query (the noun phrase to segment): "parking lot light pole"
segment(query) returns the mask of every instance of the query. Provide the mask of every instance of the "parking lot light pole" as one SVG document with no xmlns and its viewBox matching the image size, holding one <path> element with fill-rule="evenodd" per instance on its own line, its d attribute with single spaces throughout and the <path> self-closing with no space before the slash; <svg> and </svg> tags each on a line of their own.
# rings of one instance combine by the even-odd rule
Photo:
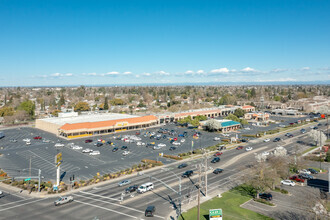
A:
<svg viewBox="0 0 330 220">
<path fill-rule="evenodd" d="M 181 188 L 182 190 L 181 186 L 182 188 L 181 181 L 181 177 L 178 176 L 175 172 L 168 170 L 170 172 L 174 174 L 179 180 L 179 207 L 178 220 L 181 215 L 181 209 L 182 203 L 181 205 L 182 199 L 182 195 Z"/>
</svg>

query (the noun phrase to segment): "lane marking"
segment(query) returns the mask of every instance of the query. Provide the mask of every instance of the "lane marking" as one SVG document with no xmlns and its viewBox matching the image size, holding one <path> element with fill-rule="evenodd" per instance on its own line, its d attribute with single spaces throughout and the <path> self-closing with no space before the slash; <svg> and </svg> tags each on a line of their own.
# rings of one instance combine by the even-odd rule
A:
<svg viewBox="0 0 330 220">
<path fill-rule="evenodd" d="M 124 215 L 131 218 L 137 219 L 137 217 L 129 215 L 128 214 L 119 212 L 111 209 L 96 205 L 88 203 L 83 202 L 76 200 L 73 201 L 75 202 L 91 206 L 102 209 L 113 212 L 118 213 L 116 214 Z"/>
<path fill-rule="evenodd" d="M 108 199 L 116 201 L 121 201 L 119 199 L 115 199 L 110 197 L 103 196 L 91 193 L 82 191 L 79 192 L 84 194 L 98 196 L 99 197 Z"/>
<path fill-rule="evenodd" d="M 37 202 L 48 199 L 49 198 L 44 198 L 42 199 L 36 200 L 29 202 L 14 206 L 6 208 L 0 210 L 0 212 L 3 211 L 11 209 L 25 205 Z"/>
<path fill-rule="evenodd" d="M 18 203 L 24 201 L 33 200 L 33 198 L 29 199 L 23 200 L 19 200 L 11 202 L 5 204 L 1 204 L 0 207 L 3 206 L 10 205 L 11 204 Z"/>
</svg>

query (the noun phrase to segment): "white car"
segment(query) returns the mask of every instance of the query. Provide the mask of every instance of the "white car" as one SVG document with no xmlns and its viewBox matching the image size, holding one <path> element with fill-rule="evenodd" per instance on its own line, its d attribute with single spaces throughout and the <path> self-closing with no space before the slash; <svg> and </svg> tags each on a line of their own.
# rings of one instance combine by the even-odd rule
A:
<svg viewBox="0 0 330 220">
<path fill-rule="evenodd" d="M 176 145 L 180 145 L 182 144 L 178 142 L 174 142 L 171 144 Z"/>
<path fill-rule="evenodd" d="M 82 149 L 82 153 L 89 153 L 94 151 L 88 148 L 83 150 Z"/>
<path fill-rule="evenodd" d="M 261 154 L 264 156 L 268 156 L 270 153 L 266 151 L 265 151 Z"/>
<path fill-rule="evenodd" d="M 291 186 L 295 186 L 295 183 L 291 180 L 283 180 L 282 179 L 281 184 Z"/>
<path fill-rule="evenodd" d="M 223 133 L 222 135 L 225 137 L 229 137 L 229 134 Z"/>
<path fill-rule="evenodd" d="M 245 130 L 251 130 L 250 127 L 246 127 Z"/>
<path fill-rule="evenodd" d="M 306 174 L 310 175 L 311 173 L 311 172 L 305 169 L 303 169 L 299 171 L 301 174 Z"/>
<path fill-rule="evenodd" d="M 129 151 L 125 151 L 121 154 L 124 156 L 128 155 L 130 152 Z"/>
<path fill-rule="evenodd" d="M 166 147 L 166 144 L 161 143 L 157 145 L 159 146 L 157 147 Z"/>
<path fill-rule="evenodd" d="M 136 144 L 139 146 L 143 145 L 142 144 L 142 142 L 137 142 Z"/>
<path fill-rule="evenodd" d="M 71 147 L 73 148 L 71 149 L 77 150 L 81 150 L 83 148 L 81 146 L 75 145 Z"/>
<path fill-rule="evenodd" d="M 64 144 L 60 143 L 56 143 L 55 146 L 56 147 L 64 147 Z"/>
<path fill-rule="evenodd" d="M 271 140 L 268 138 L 263 140 L 265 141 L 263 142 L 269 142 Z"/>
<path fill-rule="evenodd" d="M 246 147 L 245 149 L 246 151 L 250 151 L 254 148 L 250 147 Z"/>
<path fill-rule="evenodd" d="M 222 139 L 219 137 L 214 137 L 214 139 L 212 140 L 216 141 L 220 141 Z"/>
<path fill-rule="evenodd" d="M 181 143 L 184 143 L 185 141 L 185 139 L 183 139 L 182 138 Z"/>
<path fill-rule="evenodd" d="M 90 155 L 100 155 L 100 151 L 93 151 L 88 154 Z"/>
<path fill-rule="evenodd" d="M 30 141 L 26 141 L 26 145 L 31 145 L 31 142 Z"/>
<path fill-rule="evenodd" d="M 29 141 L 31 140 L 27 138 L 26 138 L 22 140 L 26 142 Z"/>
<path fill-rule="evenodd" d="M 51 140 L 43 139 L 42 142 L 45 143 L 49 143 L 50 141 Z"/>
</svg>

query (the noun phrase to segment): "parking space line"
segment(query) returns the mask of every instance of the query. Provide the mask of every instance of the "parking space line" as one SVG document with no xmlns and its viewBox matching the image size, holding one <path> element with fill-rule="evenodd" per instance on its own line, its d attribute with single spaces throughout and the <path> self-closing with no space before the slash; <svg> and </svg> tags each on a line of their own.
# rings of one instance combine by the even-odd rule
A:
<svg viewBox="0 0 330 220">
<path fill-rule="evenodd" d="M 125 213 L 120 212 L 107 208 L 93 204 L 88 203 L 79 201 L 78 200 L 74 200 L 75 202 L 80 203 L 82 204 L 91 206 L 102 209 L 113 212 L 118 213 L 116 214 L 124 215 L 131 218 L 137 219 L 137 217 L 130 215 L 129 215 Z"/>
</svg>

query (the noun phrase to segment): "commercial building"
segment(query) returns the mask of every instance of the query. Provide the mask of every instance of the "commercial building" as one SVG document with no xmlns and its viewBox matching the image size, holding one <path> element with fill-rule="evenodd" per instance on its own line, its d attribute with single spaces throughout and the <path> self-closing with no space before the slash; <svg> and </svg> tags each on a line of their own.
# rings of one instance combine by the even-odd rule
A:
<svg viewBox="0 0 330 220">
<path fill-rule="evenodd" d="M 265 121 L 269 120 L 269 116 L 271 116 L 267 113 L 259 112 L 248 112 L 250 113 L 245 113 L 244 118 L 244 119 L 249 120 L 261 121 Z"/>
<path fill-rule="evenodd" d="M 74 138 L 83 137 L 102 134 L 106 134 L 129 130 L 140 129 L 150 127 L 158 124 L 158 118 L 152 115 L 144 116 L 136 116 L 125 114 L 120 114 L 107 113 L 103 114 L 96 114 L 78 115 L 66 117 L 57 117 L 41 119 L 36 119 L 36 128 L 64 137 L 69 138 Z"/>
<path fill-rule="evenodd" d="M 225 133 L 227 132 L 234 131 L 240 128 L 241 126 L 242 125 L 238 122 L 230 120 L 223 119 L 221 120 L 213 119 L 218 123 L 219 127 L 218 131 Z M 203 129 L 207 129 L 207 123 L 211 120 L 207 120 L 205 121 L 201 121 L 200 124 L 203 128 Z"/>
</svg>

